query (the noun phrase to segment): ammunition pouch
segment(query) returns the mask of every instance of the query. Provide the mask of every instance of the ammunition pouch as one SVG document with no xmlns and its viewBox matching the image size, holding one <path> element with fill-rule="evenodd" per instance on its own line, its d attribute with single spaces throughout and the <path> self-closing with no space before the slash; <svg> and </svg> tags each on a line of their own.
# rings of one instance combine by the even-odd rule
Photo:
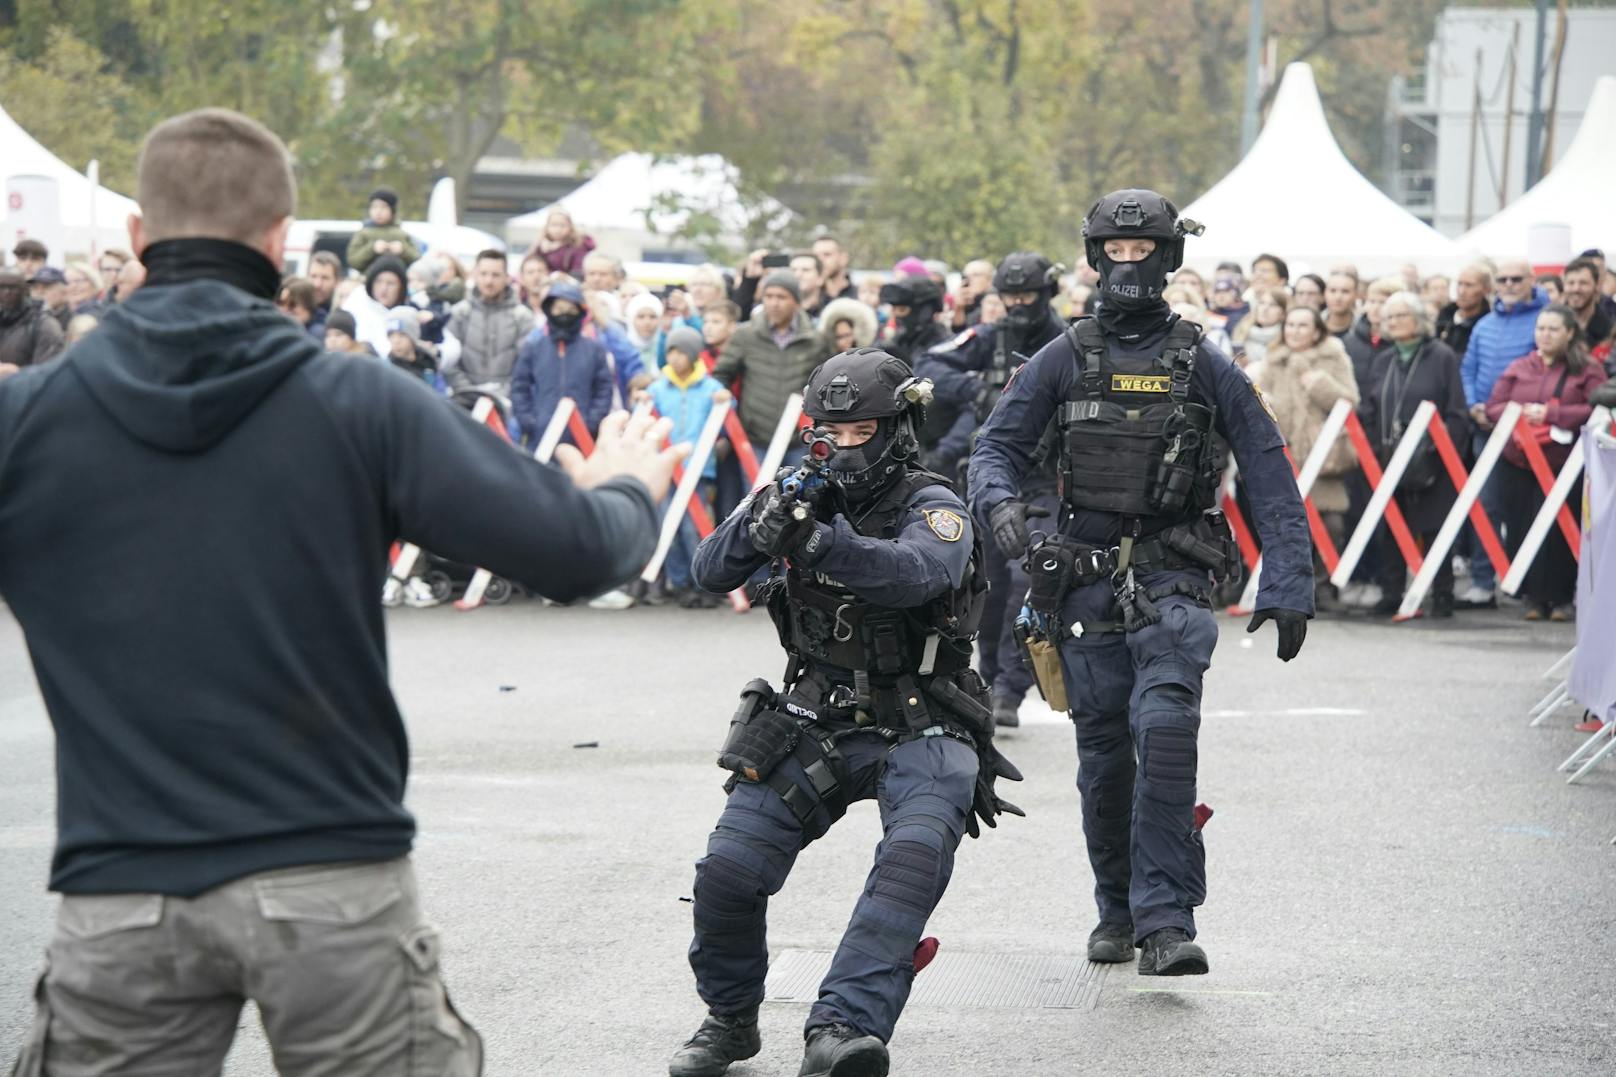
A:
<svg viewBox="0 0 1616 1077">
<path fill-rule="evenodd" d="M 1168 528 L 1148 538 L 1136 541 L 1131 565 L 1142 574 L 1188 569 L 1207 571 L 1218 581 L 1238 576 L 1241 566 L 1239 550 L 1222 511 L 1214 510 L 1202 514 L 1195 520 Z"/>
<path fill-rule="evenodd" d="M 749 781 L 762 781 L 795 748 L 801 733 L 795 717 L 775 709 L 777 696 L 766 680 L 754 679 L 743 690 L 739 707 L 731 720 L 726 738 L 718 757 L 718 765 Z"/>
<path fill-rule="evenodd" d="M 1060 535 L 1054 535 L 1047 538 L 1029 550 L 1027 557 L 1029 584 L 1027 604 L 1038 613 L 1058 615 L 1063 598 L 1072 588 L 1091 584 L 1111 576 L 1116 568 L 1117 548 L 1094 547 Z"/>
<path fill-rule="evenodd" d="M 756 678 L 747 685 L 718 759 L 719 765 L 733 773 L 724 785 L 727 793 L 742 781 L 766 785 L 777 793 L 804 829 L 804 844 L 822 835 L 846 811 L 848 778 L 844 761 L 832 735 L 819 730 L 815 723 L 778 709 L 779 698 L 766 681 Z M 805 789 L 779 769 L 787 758 L 796 758 L 810 786 Z M 825 818 L 817 819 L 815 809 L 825 808 Z"/>
<path fill-rule="evenodd" d="M 1069 711 L 1069 703 L 1061 663 L 1058 643 L 1042 635 L 1027 631 L 1019 623 L 1015 635 L 1021 649 L 1023 660 L 1032 671 L 1040 694 L 1052 709 L 1058 711 Z"/>
</svg>

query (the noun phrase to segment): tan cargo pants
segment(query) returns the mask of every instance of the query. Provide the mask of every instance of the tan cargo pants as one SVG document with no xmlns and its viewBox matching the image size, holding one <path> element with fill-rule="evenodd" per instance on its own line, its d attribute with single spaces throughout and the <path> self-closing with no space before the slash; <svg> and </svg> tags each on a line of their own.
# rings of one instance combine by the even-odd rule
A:
<svg viewBox="0 0 1616 1077">
<path fill-rule="evenodd" d="M 36 1019 L 13 1073 L 20 1077 L 217 1077 L 232 1041 L 245 999 L 257 1003 L 278 1072 L 287 1077 L 475 1077 L 481 1072 L 482 1040 L 450 1005 L 439 974 L 439 935 L 420 915 L 416 880 L 408 858 L 388 862 L 326 865 L 278 870 L 247 876 L 190 899 L 151 894 L 65 895 L 38 987 Z"/>
</svg>

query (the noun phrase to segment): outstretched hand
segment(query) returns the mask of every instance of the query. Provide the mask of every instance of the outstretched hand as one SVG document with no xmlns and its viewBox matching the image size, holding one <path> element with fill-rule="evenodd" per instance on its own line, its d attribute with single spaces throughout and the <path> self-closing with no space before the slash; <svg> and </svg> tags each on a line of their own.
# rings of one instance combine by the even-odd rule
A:
<svg viewBox="0 0 1616 1077">
<path fill-rule="evenodd" d="M 1297 611 L 1278 608 L 1265 608 L 1256 610 L 1247 628 L 1247 633 L 1255 633 L 1263 623 L 1272 620 L 1276 625 L 1278 636 L 1277 656 L 1284 662 L 1288 662 L 1297 656 L 1305 641 L 1308 616 Z"/>
<path fill-rule="evenodd" d="M 675 467 L 688 454 L 689 446 L 681 445 L 662 447 L 673 429 L 670 419 L 654 419 L 648 414 L 633 415 L 619 410 L 603 420 L 596 438 L 595 452 L 587 458 L 573 445 L 557 445 L 553 459 L 580 488 L 590 488 L 622 476 L 636 478 L 647 487 L 654 501 L 661 501 L 668 493 Z"/>
</svg>

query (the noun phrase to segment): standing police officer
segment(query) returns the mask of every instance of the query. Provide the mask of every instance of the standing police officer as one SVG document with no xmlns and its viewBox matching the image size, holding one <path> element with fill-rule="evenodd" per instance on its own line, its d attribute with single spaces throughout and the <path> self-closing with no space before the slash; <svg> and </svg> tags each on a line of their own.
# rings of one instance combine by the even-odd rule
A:
<svg viewBox="0 0 1616 1077">
<path fill-rule="evenodd" d="M 1205 896 L 1205 851 L 1194 810 L 1201 683 L 1218 634 L 1208 594 L 1214 574 L 1229 567 L 1231 542 L 1216 504 L 1221 468 L 1214 449 L 1214 431 L 1231 445 L 1247 485 L 1266 561 L 1250 631 L 1275 620 L 1282 661 L 1298 654 L 1313 607 L 1310 541 L 1304 511 L 1276 423 L 1248 379 L 1227 357 L 1201 340 L 1199 328 L 1174 316 L 1161 297 L 1168 275 L 1182 263 L 1185 234 L 1200 231 L 1158 193 L 1123 189 L 1097 202 L 1084 221 L 1086 257 L 1100 275 L 1099 314 L 1079 320 L 1017 372 L 979 437 L 970 462 L 971 507 L 1007 555 L 1021 554 L 1030 542 L 1022 486 L 1050 421 L 1056 421 L 1062 501 L 1058 534 L 1030 551 L 1029 627 L 1035 656 L 1058 646 L 1060 676 L 1039 676 L 1047 692 L 1068 693 L 1080 763 L 1078 783 L 1100 922 L 1088 941 L 1091 961 L 1130 961 L 1138 942 L 1140 975 L 1200 974 L 1209 970 L 1205 953 L 1196 943 L 1193 910 Z"/>
<path fill-rule="evenodd" d="M 974 531 L 963 504 L 941 478 L 912 466 L 928 388 L 902 361 L 879 349 L 864 348 L 835 355 L 815 371 L 804 391 L 806 413 L 820 425 L 814 446 L 825 463 L 806 463 L 743 503 L 697 550 L 692 571 L 703 588 L 723 594 L 772 561 L 776 571 L 762 591 L 789 658 L 782 693 L 760 679 L 748 683 L 718 762 L 734 772 L 725 809 L 696 868 L 691 964 L 709 1016 L 669 1063 L 672 1077 L 711 1077 L 761 1049 L 757 1020 L 768 963 L 764 921 L 769 897 L 781 888 L 799 850 L 820 836 L 857 800 L 878 798 L 884 832 L 871 873 L 807 1021 L 802 1075 L 885 1075 L 888 1040 L 908 995 L 921 931 L 949 881 L 958 841 L 1001 811 L 1021 812 L 994 796 L 994 777 L 1020 778 L 992 746 L 992 722 L 981 683 L 969 666 L 982 589 Z"/>
<path fill-rule="evenodd" d="M 934 382 L 937 400 L 961 408 L 960 418 L 927 456 L 932 470 L 951 476 L 969 452 L 973 434 L 987 420 L 1012 375 L 1038 350 L 1063 332 L 1064 323 L 1050 305 L 1059 288 L 1060 268 L 1038 252 L 1014 252 L 1002 260 L 994 274 L 993 285 L 1008 309 L 998 324 L 972 326 L 948 342 L 931 349 L 916 365 L 917 374 Z M 1008 555 L 994 542 L 986 545 L 986 573 L 990 586 L 978 643 L 979 671 L 990 689 L 996 725 L 1017 726 L 1019 705 L 1034 683 L 1031 671 L 1019 658 L 1014 631 L 1022 597 L 1029 587 L 1019 551 Z M 1029 516 L 1052 516 L 1058 507 L 1053 423 L 1021 483 L 1019 501 L 1029 506 Z"/>
</svg>

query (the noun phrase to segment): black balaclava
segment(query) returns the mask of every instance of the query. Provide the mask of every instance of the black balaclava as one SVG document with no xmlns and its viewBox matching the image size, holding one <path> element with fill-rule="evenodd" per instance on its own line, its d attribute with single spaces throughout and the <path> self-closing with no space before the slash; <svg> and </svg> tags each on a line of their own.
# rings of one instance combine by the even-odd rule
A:
<svg viewBox="0 0 1616 1077">
<path fill-rule="evenodd" d="M 1114 262 L 1102 252 L 1099 256 L 1100 268 L 1098 319 L 1103 329 L 1122 337 L 1135 337 L 1155 329 L 1168 320 L 1171 312 L 1162 297 L 1167 281 L 1165 244 L 1158 240 L 1156 250 L 1139 262 Z"/>
<path fill-rule="evenodd" d="M 553 337 L 565 341 L 571 341 L 577 339 L 583 318 L 583 313 L 578 310 L 565 313 L 546 313 L 546 319 Z"/>
<path fill-rule="evenodd" d="M 877 432 L 864 444 L 850 448 L 839 448 L 828 458 L 827 467 L 844 499 L 851 505 L 858 505 L 872 500 L 887 488 L 895 478 L 904 471 L 906 458 L 899 458 L 892 452 L 895 426 L 899 419 L 888 417 L 879 420 Z"/>
</svg>

